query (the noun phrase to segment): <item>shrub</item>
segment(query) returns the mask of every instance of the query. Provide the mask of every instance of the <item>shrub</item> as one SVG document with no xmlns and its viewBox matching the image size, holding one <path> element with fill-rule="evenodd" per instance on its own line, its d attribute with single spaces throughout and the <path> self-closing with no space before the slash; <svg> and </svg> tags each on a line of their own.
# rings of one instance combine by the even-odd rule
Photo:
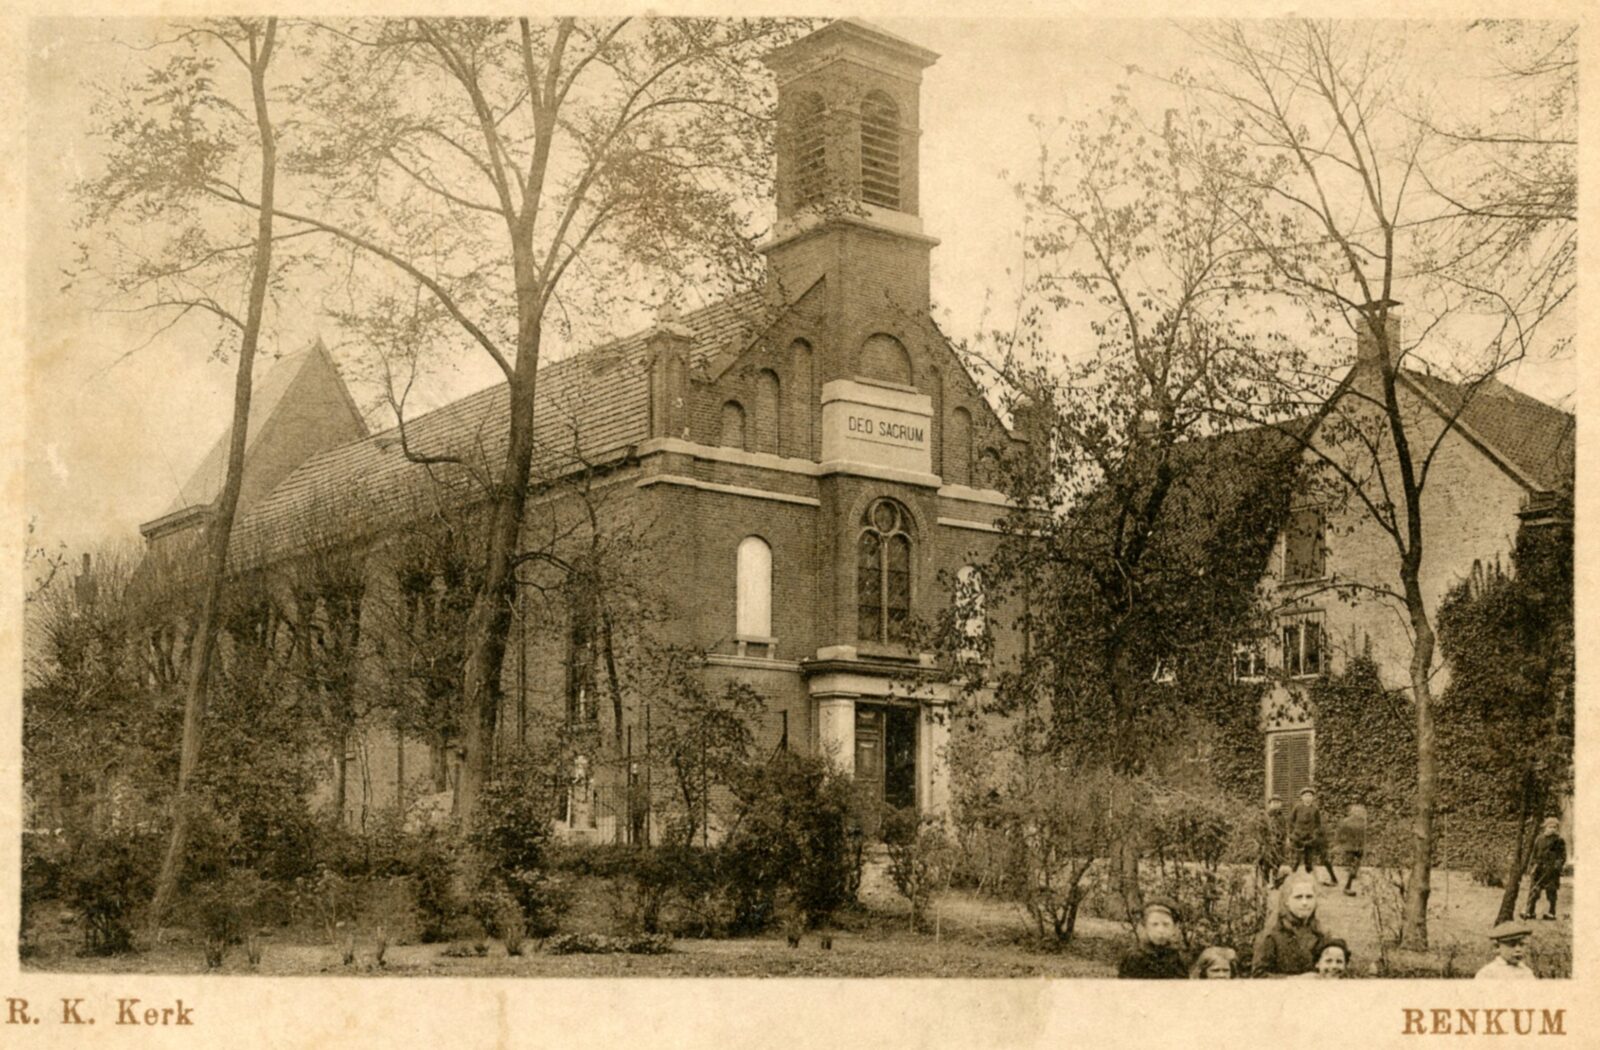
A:
<svg viewBox="0 0 1600 1050">
<path fill-rule="evenodd" d="M 66 841 L 61 835 L 48 832 L 24 832 L 22 839 L 21 888 L 21 912 L 19 930 L 19 955 L 25 958 L 33 953 L 32 935 L 34 914 L 41 903 L 57 899 L 61 896 L 69 850 Z"/>
<path fill-rule="evenodd" d="M 663 934 L 613 937 L 592 933 L 563 933 L 550 938 L 545 942 L 544 951 L 548 954 L 558 955 L 579 954 L 664 954 L 671 951 L 671 938 Z"/>
<path fill-rule="evenodd" d="M 786 888 L 807 927 L 823 926 L 851 897 L 855 860 L 850 833 L 853 815 L 851 780 L 834 772 L 823 758 L 782 752 L 764 765 L 747 768 L 734 782 L 738 808 L 733 830 L 724 846 L 721 876 L 732 897 L 734 929 L 749 931 L 763 930 L 774 918 L 778 891 Z"/>
<path fill-rule="evenodd" d="M 530 930 L 538 935 L 552 931 L 561 904 L 558 884 L 549 879 L 546 854 L 554 810 L 549 767 L 542 757 L 530 751 L 515 752 L 500 761 L 495 778 L 486 784 L 468 840 L 481 867 L 473 880 L 476 890 L 488 892 L 503 890 L 517 902 Z"/>
<path fill-rule="evenodd" d="M 242 943 L 259 921 L 259 910 L 265 894 L 265 887 L 259 873 L 246 869 L 233 869 L 219 877 L 214 877 L 191 888 L 185 897 L 180 910 L 184 920 L 200 934 L 204 944 L 207 967 L 213 969 L 220 967 L 229 948 Z"/>
<path fill-rule="evenodd" d="M 915 930 L 921 927 L 934 890 L 947 880 L 953 864 L 952 848 L 938 821 L 919 819 L 914 809 L 901 809 L 890 814 L 884 824 L 884 838 L 888 853 L 888 873 L 897 890 L 910 904 L 910 927 Z"/>
<path fill-rule="evenodd" d="M 63 898 L 77 912 L 83 924 L 85 954 L 102 955 L 131 952 L 134 914 L 149 899 L 153 874 L 159 863 L 159 845 L 153 837 L 130 831 L 113 831 L 84 839 L 73 851 L 62 881 Z"/>
<path fill-rule="evenodd" d="M 447 847 L 447 840 L 440 838 L 427 838 L 420 844 L 414 856 L 413 873 L 419 939 L 425 944 L 449 941 L 460 934 L 460 928 L 467 908 L 458 889 L 458 869 L 456 857 Z"/>
</svg>

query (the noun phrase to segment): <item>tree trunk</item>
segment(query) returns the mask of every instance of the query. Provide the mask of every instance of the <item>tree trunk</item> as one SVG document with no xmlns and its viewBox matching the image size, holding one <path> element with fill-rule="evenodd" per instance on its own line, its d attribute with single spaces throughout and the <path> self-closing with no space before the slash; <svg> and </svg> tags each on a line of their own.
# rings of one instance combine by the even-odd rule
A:
<svg viewBox="0 0 1600 1050">
<path fill-rule="evenodd" d="M 1427 910 L 1431 889 L 1431 876 L 1435 839 L 1434 819 L 1438 793 L 1434 719 L 1430 675 L 1435 643 L 1435 636 L 1423 605 L 1416 565 L 1414 561 L 1403 570 L 1406 597 L 1414 634 L 1414 644 L 1410 670 L 1416 721 L 1417 780 L 1413 821 L 1413 854 L 1405 895 L 1402 935 L 1403 947 L 1419 950 L 1428 947 L 1428 923 Z"/>
<path fill-rule="evenodd" d="M 335 757 L 335 783 L 334 788 L 335 796 L 334 803 L 335 823 L 341 826 L 344 822 L 347 799 L 347 780 L 348 776 L 347 745 L 341 742 Z"/>
<path fill-rule="evenodd" d="M 1505 877 L 1505 884 L 1495 924 L 1512 920 L 1515 916 L 1516 906 L 1522 880 L 1529 858 L 1533 836 L 1537 833 L 1537 825 L 1529 826 L 1530 819 L 1534 818 L 1542 807 L 1533 804 L 1532 774 L 1525 772 L 1520 797 L 1513 849 Z"/>
<path fill-rule="evenodd" d="M 261 194 L 247 311 L 236 372 L 232 427 L 224 485 L 208 522 L 205 589 L 188 670 L 177 789 L 172 808 L 173 824 L 148 917 L 150 929 L 158 929 L 168 910 L 181 875 L 188 839 L 192 783 L 201 755 L 203 729 L 229 545 L 241 487 L 252 392 L 253 366 L 259 338 L 271 265 L 275 171 L 275 138 L 268 113 L 265 75 L 273 50 L 277 20 L 268 18 L 258 52 L 252 38 L 250 70 L 255 113 L 261 149 Z"/>
<path fill-rule="evenodd" d="M 502 473 L 495 483 L 490 504 L 490 527 L 487 543 L 485 575 L 467 622 L 468 650 L 463 677 L 463 746 L 465 754 L 455 800 L 455 811 L 464 823 L 472 821 L 483 786 L 490 775 L 502 692 L 501 681 L 515 597 L 515 557 L 519 547 L 534 443 L 535 401 L 540 336 L 537 297 L 524 274 L 532 273 L 531 253 L 519 246 L 514 253 L 518 274 L 518 356 L 510 382 L 508 443 Z"/>
</svg>

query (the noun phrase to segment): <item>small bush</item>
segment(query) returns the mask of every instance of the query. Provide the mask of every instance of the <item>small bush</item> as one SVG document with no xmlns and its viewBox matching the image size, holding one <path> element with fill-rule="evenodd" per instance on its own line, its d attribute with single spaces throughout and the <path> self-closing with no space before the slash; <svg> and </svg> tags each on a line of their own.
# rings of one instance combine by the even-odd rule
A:
<svg viewBox="0 0 1600 1050">
<path fill-rule="evenodd" d="M 530 931 L 538 935 L 553 931 L 562 902 L 559 883 L 549 877 L 546 858 L 554 809 L 549 766 L 539 754 L 519 751 L 501 760 L 495 776 L 485 787 L 468 840 L 482 868 L 470 882 L 480 891 L 508 893 L 516 901 Z"/>
<path fill-rule="evenodd" d="M 133 950 L 132 936 L 135 912 L 148 901 L 154 872 L 160 864 L 159 845 L 151 836 L 125 831 L 116 831 L 86 838 L 73 850 L 62 879 L 62 897 L 77 912 L 83 924 L 85 954 L 100 955 L 120 954 Z"/>
<path fill-rule="evenodd" d="M 851 781 L 834 772 L 822 758 L 782 752 L 766 764 L 744 770 L 733 785 L 739 805 L 733 832 L 721 848 L 720 877 L 732 899 L 734 930 L 754 933 L 766 928 L 775 917 L 778 892 L 786 889 L 808 928 L 822 925 L 852 897 L 850 886 L 859 882 L 850 830 L 855 816 Z"/>
<path fill-rule="evenodd" d="M 425 943 L 437 943 L 451 940 L 460 935 L 467 908 L 458 888 L 459 881 L 457 861 L 444 837 L 424 840 L 414 854 L 413 874 L 419 940 Z"/>
<path fill-rule="evenodd" d="M 671 951 L 671 938 L 662 934 L 613 937 L 592 933 L 563 933 L 550 938 L 545 942 L 544 952 L 554 955 L 583 954 L 663 954 Z"/>
<path fill-rule="evenodd" d="M 884 838 L 888 853 L 888 873 L 897 890 L 910 904 L 910 925 L 913 931 L 922 927 L 934 890 L 944 883 L 953 865 L 953 851 L 938 822 L 919 819 L 914 809 L 895 810 L 884 822 Z"/>
<path fill-rule="evenodd" d="M 214 877 L 189 889 L 179 910 L 184 922 L 199 933 L 203 941 L 207 967 L 213 969 L 220 967 L 230 947 L 241 944 L 259 923 L 259 911 L 266 887 L 258 873 L 252 870 L 232 869 L 219 877 Z"/>
</svg>

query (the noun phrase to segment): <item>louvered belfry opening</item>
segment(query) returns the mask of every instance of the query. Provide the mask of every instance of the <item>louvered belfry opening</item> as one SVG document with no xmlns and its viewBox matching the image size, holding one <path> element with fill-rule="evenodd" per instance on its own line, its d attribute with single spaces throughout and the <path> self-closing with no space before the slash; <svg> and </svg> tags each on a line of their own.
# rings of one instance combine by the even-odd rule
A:
<svg viewBox="0 0 1600 1050">
<path fill-rule="evenodd" d="M 823 203 L 826 194 L 827 172 L 827 147 L 825 106 L 820 96 L 812 93 L 801 97 L 797 104 L 795 122 L 795 195 L 797 208 L 815 207 Z"/>
<path fill-rule="evenodd" d="M 861 109 L 861 199 L 865 203 L 896 210 L 901 208 L 901 153 L 898 109 L 887 96 L 879 92 L 871 92 L 864 98 Z"/>
</svg>

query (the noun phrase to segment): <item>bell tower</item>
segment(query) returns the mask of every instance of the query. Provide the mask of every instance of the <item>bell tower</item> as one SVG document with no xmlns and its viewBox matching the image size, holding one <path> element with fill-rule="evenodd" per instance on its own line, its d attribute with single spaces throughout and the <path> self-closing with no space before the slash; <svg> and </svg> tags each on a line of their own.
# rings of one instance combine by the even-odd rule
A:
<svg viewBox="0 0 1600 1050">
<path fill-rule="evenodd" d="M 938 242 L 923 233 L 919 197 L 920 86 L 923 70 L 938 60 L 936 53 L 863 22 L 843 19 L 765 56 L 778 84 L 776 196 L 777 214 L 772 237 L 762 246 L 774 295 L 792 301 L 825 277 L 830 325 L 829 351 L 821 355 L 824 381 L 857 372 L 856 355 L 873 333 L 903 331 L 929 307 L 929 252 Z"/>
</svg>

